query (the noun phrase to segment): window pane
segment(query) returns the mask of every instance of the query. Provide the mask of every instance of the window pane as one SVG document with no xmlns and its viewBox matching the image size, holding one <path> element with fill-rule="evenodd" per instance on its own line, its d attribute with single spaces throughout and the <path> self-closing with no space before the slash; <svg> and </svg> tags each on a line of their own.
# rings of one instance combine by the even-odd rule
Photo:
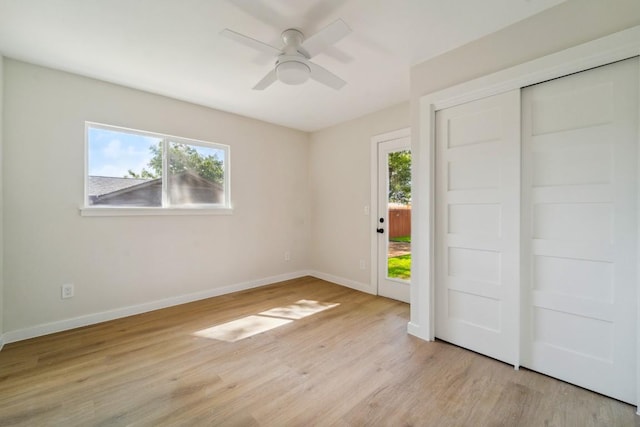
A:
<svg viewBox="0 0 640 427">
<path fill-rule="evenodd" d="M 169 145 L 168 165 L 169 175 L 167 191 L 170 205 L 177 206 L 199 205 L 206 204 L 225 204 L 224 184 L 225 168 L 224 162 L 225 154 L 221 148 L 209 146 L 190 144 L 171 141 Z"/>
<path fill-rule="evenodd" d="M 88 175 L 87 187 L 88 205 L 97 206 L 121 206 L 154 207 L 162 206 L 162 140 L 157 137 L 143 135 L 95 127 L 88 127 Z"/>
<path fill-rule="evenodd" d="M 155 133 L 112 127 L 106 125 L 87 123 L 87 172 L 86 182 L 88 206 L 135 207 L 195 207 L 228 208 L 230 203 L 228 189 L 229 185 L 228 176 L 229 146 L 185 139 Z"/>
</svg>

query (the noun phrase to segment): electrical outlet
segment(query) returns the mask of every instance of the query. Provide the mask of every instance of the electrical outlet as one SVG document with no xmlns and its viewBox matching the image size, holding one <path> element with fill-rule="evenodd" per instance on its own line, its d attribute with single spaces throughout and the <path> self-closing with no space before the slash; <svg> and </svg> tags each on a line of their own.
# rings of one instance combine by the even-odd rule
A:
<svg viewBox="0 0 640 427">
<path fill-rule="evenodd" d="M 284 259 L 285 261 L 289 261 L 291 260 L 291 256 L 290 251 L 285 251 L 284 254 Z"/>
<path fill-rule="evenodd" d="M 362 258 L 359 262 L 359 266 L 361 270 L 364 270 L 366 268 L 366 264 L 364 259 L 363 261 Z"/>
<path fill-rule="evenodd" d="M 74 295 L 74 285 L 72 284 L 63 284 L 61 287 L 61 298 L 64 299 L 72 298 Z"/>
</svg>

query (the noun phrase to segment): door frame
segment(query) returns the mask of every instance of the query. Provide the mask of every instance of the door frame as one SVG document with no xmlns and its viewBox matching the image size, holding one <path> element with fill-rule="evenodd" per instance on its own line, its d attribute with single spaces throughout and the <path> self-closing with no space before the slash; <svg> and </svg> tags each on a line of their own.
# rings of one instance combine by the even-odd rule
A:
<svg viewBox="0 0 640 427">
<path fill-rule="evenodd" d="M 379 200 L 378 193 L 378 146 L 380 143 L 403 138 L 411 138 L 411 132 L 409 127 L 373 136 L 371 139 L 370 154 L 370 207 L 369 211 L 370 221 L 370 246 L 371 250 L 370 257 L 370 275 L 372 288 L 375 289 L 375 294 L 379 295 L 378 288 L 379 284 L 378 247 L 379 238 L 376 229 L 378 226 L 378 218 L 377 213 Z M 412 178 L 413 176 L 413 164 L 412 166 Z"/>
<path fill-rule="evenodd" d="M 413 215 L 412 234 L 418 238 L 412 239 L 412 254 L 411 316 L 408 328 L 408 333 L 428 341 L 434 340 L 434 281 L 435 257 L 434 250 L 435 220 L 435 111 L 535 84 L 640 55 L 640 25 L 556 53 L 421 97 L 418 105 L 419 125 L 412 142 L 413 175 L 412 179 L 413 193 L 412 203 Z M 640 279 L 637 286 L 639 314 L 637 321 L 637 350 L 640 355 Z M 637 379 L 637 394 L 640 395 L 640 366 L 638 366 Z M 640 226 L 637 237 L 640 243 Z M 640 255 L 637 263 L 640 267 Z"/>
</svg>

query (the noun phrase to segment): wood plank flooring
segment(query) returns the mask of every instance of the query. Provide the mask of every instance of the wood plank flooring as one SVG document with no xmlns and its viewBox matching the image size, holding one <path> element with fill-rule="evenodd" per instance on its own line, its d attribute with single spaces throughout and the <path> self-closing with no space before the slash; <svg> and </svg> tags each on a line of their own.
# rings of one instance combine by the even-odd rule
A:
<svg viewBox="0 0 640 427">
<path fill-rule="evenodd" d="M 634 407 L 527 370 L 515 371 L 512 367 L 443 342 L 425 342 L 406 334 L 409 305 L 369 295 L 309 277 L 252 290 L 236 293 L 7 345 L 0 353 L 0 426 L 166 426 L 180 425 L 257 426 L 640 426 Z M 234 343 L 196 336 L 196 332 L 279 307 L 287 307 L 300 300 L 340 304 Z M 239 333 L 251 332 L 249 322 Z"/>
</svg>

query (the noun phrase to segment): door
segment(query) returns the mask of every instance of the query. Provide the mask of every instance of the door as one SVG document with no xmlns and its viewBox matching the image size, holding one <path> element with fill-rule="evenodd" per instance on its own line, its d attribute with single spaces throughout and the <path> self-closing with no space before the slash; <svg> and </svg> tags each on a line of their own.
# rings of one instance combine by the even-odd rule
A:
<svg viewBox="0 0 640 427">
<path fill-rule="evenodd" d="M 523 185 L 523 282 L 524 312 L 522 365 L 532 369 L 630 403 L 637 403 L 636 389 L 637 231 L 638 177 L 637 173 L 638 109 L 638 59 L 634 58 L 526 88 L 522 91 Z"/>
<path fill-rule="evenodd" d="M 377 222 L 376 226 L 377 236 L 377 264 L 378 294 L 408 303 L 410 298 L 411 252 L 411 165 L 410 136 L 406 136 L 398 138 L 377 142 Z"/>
<path fill-rule="evenodd" d="M 520 90 L 510 92 L 436 112 L 436 164 L 435 261 L 436 265 L 435 308 L 435 334 L 438 338 L 515 365 L 518 359 L 519 244 L 520 142 Z"/>
</svg>

